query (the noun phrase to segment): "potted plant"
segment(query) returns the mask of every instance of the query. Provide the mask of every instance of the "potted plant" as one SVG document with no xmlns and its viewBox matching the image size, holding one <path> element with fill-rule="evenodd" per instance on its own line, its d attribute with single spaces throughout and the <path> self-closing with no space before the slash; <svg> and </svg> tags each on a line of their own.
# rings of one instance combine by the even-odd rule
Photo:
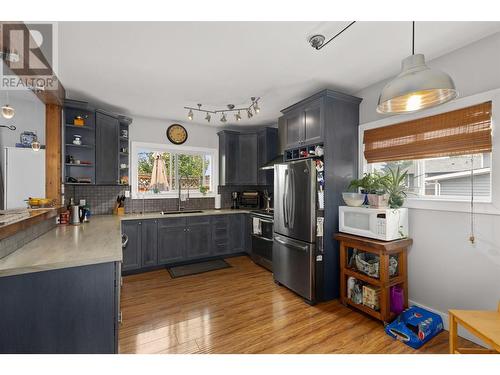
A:
<svg viewBox="0 0 500 375">
<path fill-rule="evenodd" d="M 389 201 L 388 201 L 390 208 L 396 209 L 402 206 L 407 195 L 406 193 L 407 189 L 406 182 L 407 174 L 406 170 L 402 172 L 399 166 L 398 166 L 396 171 L 389 167 L 384 179 L 383 179 L 382 183 L 389 196 Z"/>
<path fill-rule="evenodd" d="M 360 179 L 352 180 L 349 186 L 349 189 L 361 189 L 361 193 L 367 194 L 368 205 L 369 203 L 370 207 L 377 208 L 387 207 L 388 205 L 389 196 L 386 191 L 385 186 L 385 181 L 386 177 L 377 172 L 367 173 Z"/>
</svg>

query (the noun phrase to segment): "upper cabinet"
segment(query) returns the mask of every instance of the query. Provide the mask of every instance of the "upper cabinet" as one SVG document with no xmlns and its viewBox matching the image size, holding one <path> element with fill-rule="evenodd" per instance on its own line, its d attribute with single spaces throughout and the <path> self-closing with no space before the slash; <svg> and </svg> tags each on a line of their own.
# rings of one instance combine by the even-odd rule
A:
<svg viewBox="0 0 500 375">
<path fill-rule="evenodd" d="M 103 112 L 97 111 L 96 114 L 96 184 L 105 185 L 114 185 L 119 184 L 119 121 L 117 117 Z"/>
<path fill-rule="evenodd" d="M 278 137 L 276 128 L 264 128 L 257 131 L 249 132 L 240 132 L 225 130 L 218 133 L 219 139 L 219 185 L 269 185 L 269 175 L 258 169 L 263 165 L 277 156 L 277 141 Z"/>
<path fill-rule="evenodd" d="M 284 127 L 286 142 L 286 149 L 291 148 L 324 142 L 323 141 L 324 135 L 324 98 L 317 98 L 310 100 L 305 100 L 283 110 L 282 111 L 283 115 L 280 121 Z"/>
<path fill-rule="evenodd" d="M 64 107 L 65 119 L 63 126 L 65 136 L 65 174 L 64 179 L 65 183 L 74 184 L 121 185 L 129 185 L 129 158 L 128 154 L 129 148 L 128 130 L 132 119 L 127 117 L 95 109 L 87 103 L 71 100 L 67 100 Z"/>
</svg>

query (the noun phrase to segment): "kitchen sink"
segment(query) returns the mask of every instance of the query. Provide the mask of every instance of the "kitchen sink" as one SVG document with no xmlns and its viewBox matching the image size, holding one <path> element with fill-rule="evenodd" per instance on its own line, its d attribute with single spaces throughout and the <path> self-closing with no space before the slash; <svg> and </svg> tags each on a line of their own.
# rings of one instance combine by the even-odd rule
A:
<svg viewBox="0 0 500 375">
<path fill-rule="evenodd" d="M 201 210 L 182 210 L 180 211 L 164 211 L 160 212 L 160 215 L 164 215 L 179 214 L 200 213 L 204 212 Z"/>
</svg>

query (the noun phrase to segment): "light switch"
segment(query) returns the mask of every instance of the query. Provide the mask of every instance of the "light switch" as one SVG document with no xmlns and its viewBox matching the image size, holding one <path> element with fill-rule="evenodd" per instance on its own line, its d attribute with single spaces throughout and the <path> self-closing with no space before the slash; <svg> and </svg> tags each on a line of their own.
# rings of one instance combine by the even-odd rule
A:
<svg viewBox="0 0 500 375">
<path fill-rule="evenodd" d="M 129 190 L 125 190 L 125 196 L 126 198 L 130 198 L 130 191 Z"/>
</svg>

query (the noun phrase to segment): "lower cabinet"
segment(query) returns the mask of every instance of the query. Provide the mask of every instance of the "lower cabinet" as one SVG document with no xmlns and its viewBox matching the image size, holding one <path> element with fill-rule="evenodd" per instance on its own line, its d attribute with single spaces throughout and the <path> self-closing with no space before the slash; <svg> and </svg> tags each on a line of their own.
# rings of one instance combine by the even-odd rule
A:
<svg viewBox="0 0 500 375">
<path fill-rule="evenodd" d="M 186 246 L 185 240 L 186 232 L 186 218 L 173 218 L 171 219 L 160 219 L 158 222 L 158 264 L 163 265 L 163 264 L 179 262 L 184 259 Z"/>
<path fill-rule="evenodd" d="M 120 280 L 120 265 L 118 261 L 98 264 L 44 271 L 4 277 L 0 277 L 0 353 L 49 354 L 112 354 L 118 352 L 118 339 Z"/>
<path fill-rule="evenodd" d="M 154 266 L 158 264 L 158 225 L 157 227 L 158 220 L 145 220 L 141 222 L 141 241 L 141 263 L 142 267 Z"/>
<path fill-rule="evenodd" d="M 141 268 L 141 250 L 142 244 L 141 237 L 142 221 L 121 221 L 122 229 L 122 235 L 125 239 L 124 245 L 122 247 L 123 255 L 123 259 L 122 270 L 125 271 L 133 270 Z"/>
<path fill-rule="evenodd" d="M 161 265 L 177 263 L 216 256 L 233 254 L 247 251 L 247 214 L 225 214 L 205 216 L 195 216 L 138 220 L 122 220 L 122 233 L 128 240 L 123 249 L 123 272 L 134 271 Z"/>
<path fill-rule="evenodd" d="M 187 218 L 186 237 L 186 250 L 185 255 L 187 259 L 197 258 L 201 258 L 210 256 L 212 244 L 211 225 L 211 221 L 209 216 L 202 217 L 191 217 Z"/>
</svg>

